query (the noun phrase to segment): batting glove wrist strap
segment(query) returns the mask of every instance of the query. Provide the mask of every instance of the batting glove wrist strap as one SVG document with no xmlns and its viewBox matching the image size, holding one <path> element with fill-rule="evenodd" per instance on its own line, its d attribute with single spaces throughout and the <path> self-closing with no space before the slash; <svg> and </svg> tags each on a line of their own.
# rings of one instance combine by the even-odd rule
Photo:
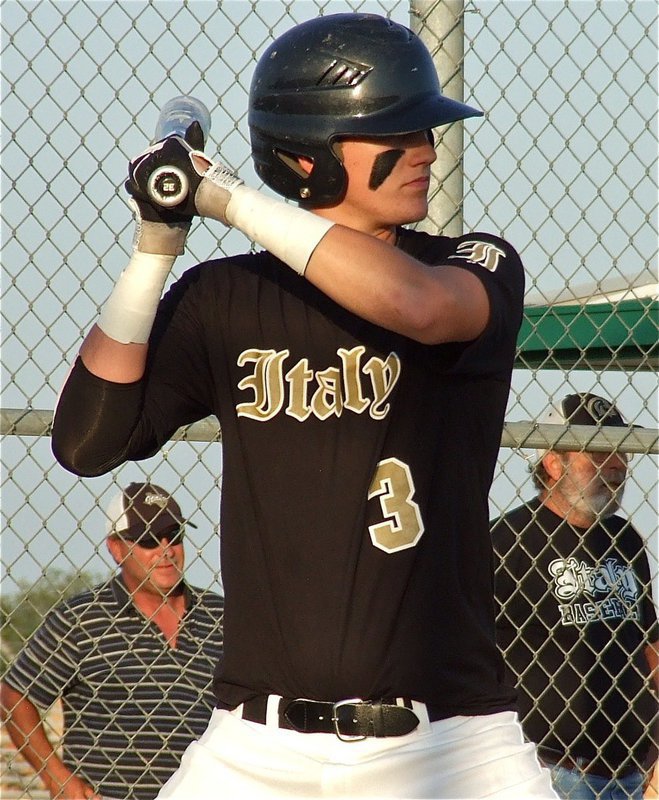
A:
<svg viewBox="0 0 659 800">
<path fill-rule="evenodd" d="M 135 250 L 131 259 L 119 278 L 115 287 L 101 312 L 97 325 L 110 338 L 123 344 L 134 343 L 146 343 L 149 337 L 157 309 L 167 277 L 175 260 L 175 256 L 139 252 Z"/>
<path fill-rule="evenodd" d="M 307 211 L 266 195 L 243 184 L 241 180 L 220 165 L 216 165 L 205 173 L 204 179 L 197 191 L 195 201 L 199 213 L 219 220 L 240 230 L 289 266 L 299 274 L 304 275 L 309 259 L 320 241 L 334 223 Z"/>
<path fill-rule="evenodd" d="M 145 218 L 142 211 L 147 204 L 138 202 L 133 197 L 129 201 L 134 213 L 136 226 L 133 241 L 133 250 L 145 253 L 176 256 L 184 253 L 186 238 L 191 226 L 192 217 L 188 220 L 173 222 L 154 221 Z"/>
</svg>

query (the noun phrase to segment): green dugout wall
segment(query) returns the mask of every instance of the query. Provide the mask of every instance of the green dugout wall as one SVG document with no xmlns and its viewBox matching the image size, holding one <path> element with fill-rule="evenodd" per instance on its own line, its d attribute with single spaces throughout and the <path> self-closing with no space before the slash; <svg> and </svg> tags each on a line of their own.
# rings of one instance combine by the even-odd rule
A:
<svg viewBox="0 0 659 800">
<path fill-rule="evenodd" d="M 527 307 L 518 339 L 518 354 L 515 366 L 519 368 L 548 369 L 603 369 L 656 371 L 659 364 L 659 301 L 650 298 L 580 305 L 552 305 Z"/>
</svg>

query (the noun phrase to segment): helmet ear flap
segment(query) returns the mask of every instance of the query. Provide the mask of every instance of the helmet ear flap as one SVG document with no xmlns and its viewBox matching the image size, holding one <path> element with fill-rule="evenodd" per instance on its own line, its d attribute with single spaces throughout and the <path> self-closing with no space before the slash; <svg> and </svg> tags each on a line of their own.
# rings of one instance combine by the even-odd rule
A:
<svg viewBox="0 0 659 800">
<path fill-rule="evenodd" d="M 334 205 L 343 198 L 347 184 L 347 176 L 340 158 L 335 152 L 333 147 L 328 147 L 324 144 L 294 143 L 287 141 L 276 140 L 254 128 L 251 129 L 252 153 L 257 174 L 266 185 L 288 198 L 313 207 Z M 303 159 L 313 163 L 313 168 L 308 172 L 298 160 Z"/>
</svg>

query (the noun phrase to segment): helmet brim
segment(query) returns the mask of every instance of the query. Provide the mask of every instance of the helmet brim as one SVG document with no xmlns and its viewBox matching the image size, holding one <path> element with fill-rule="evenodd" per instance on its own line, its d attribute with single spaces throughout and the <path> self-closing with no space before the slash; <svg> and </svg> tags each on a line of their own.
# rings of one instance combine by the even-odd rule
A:
<svg viewBox="0 0 659 800">
<path fill-rule="evenodd" d="M 372 137 L 398 135 L 423 131 L 452 123 L 466 118 L 484 116 L 482 111 L 442 95 L 436 94 L 420 98 L 417 97 L 404 108 L 397 108 L 394 114 L 388 110 L 380 114 L 371 114 L 367 117 L 357 117 L 350 120 L 335 133 L 340 136 L 365 136 Z"/>
</svg>

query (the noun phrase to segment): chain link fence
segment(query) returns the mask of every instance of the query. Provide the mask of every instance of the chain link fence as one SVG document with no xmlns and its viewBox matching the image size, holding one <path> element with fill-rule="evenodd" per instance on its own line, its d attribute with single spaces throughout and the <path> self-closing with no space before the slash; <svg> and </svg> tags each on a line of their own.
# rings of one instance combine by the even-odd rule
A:
<svg viewBox="0 0 659 800">
<path fill-rule="evenodd" d="M 503 235 L 520 251 L 527 271 L 526 311 L 491 504 L 493 519 L 535 495 L 528 466 L 536 450 L 558 441 L 558 449 L 588 447 L 634 454 L 622 508 L 645 539 L 655 599 L 659 594 L 657 530 L 657 234 L 657 5 L 653 2 L 528 0 L 445 2 L 226 1 L 38 2 L 6 0 L 2 5 L 2 420 L 2 674 L 47 610 L 77 589 L 97 583 L 114 569 L 104 547 L 105 507 L 118 486 L 149 479 L 171 491 L 196 527 L 186 542 L 186 575 L 192 584 L 222 593 L 217 530 L 222 471 L 221 436 L 212 419 L 181 432 L 159 455 L 100 478 L 79 481 L 56 465 L 50 451 L 49 428 L 57 393 L 84 337 L 130 253 L 133 221 L 122 187 L 127 162 L 152 136 L 159 108 L 174 94 L 194 94 L 206 103 L 213 119 L 207 153 L 228 163 L 249 185 L 260 185 L 251 164 L 246 116 L 248 88 L 256 59 L 273 37 L 304 19 L 344 10 L 382 13 L 417 30 L 435 55 L 445 92 L 485 110 L 485 118 L 439 131 L 438 158 L 433 171 L 431 214 L 422 228 L 450 233 L 479 229 Z M 591 391 L 614 401 L 633 428 L 600 432 L 558 429 L 538 423 L 550 403 L 576 391 Z M 238 231 L 197 220 L 172 277 L 196 262 L 249 249 L 249 244 Z M 41 785 L 4 737 L 2 797 L 44 798 Z M 54 741 L 61 729 L 57 707 L 50 711 Z"/>
</svg>

